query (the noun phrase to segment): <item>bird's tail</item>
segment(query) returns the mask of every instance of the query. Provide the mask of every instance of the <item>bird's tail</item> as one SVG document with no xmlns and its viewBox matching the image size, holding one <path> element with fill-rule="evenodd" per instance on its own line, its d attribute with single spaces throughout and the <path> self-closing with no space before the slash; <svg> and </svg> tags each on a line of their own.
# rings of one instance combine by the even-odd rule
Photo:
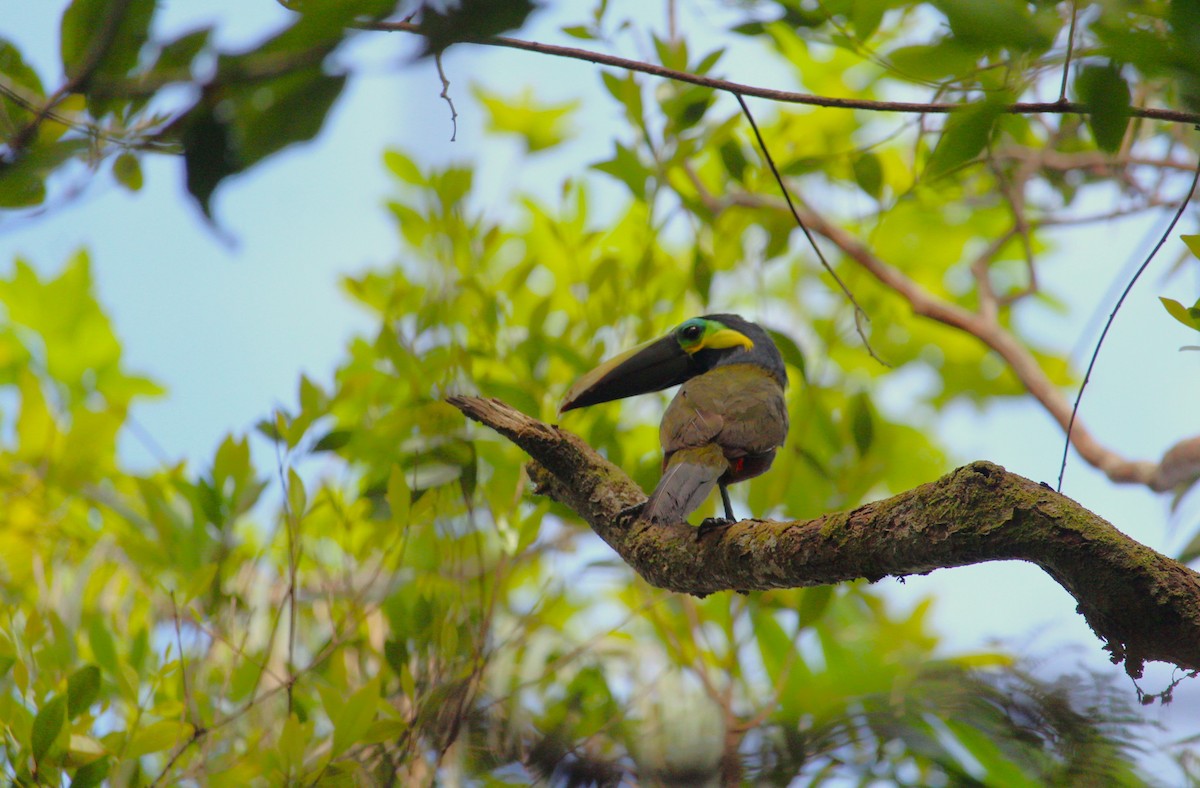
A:
<svg viewBox="0 0 1200 788">
<path fill-rule="evenodd" d="M 706 446 L 679 450 L 672 454 L 659 483 L 647 501 L 641 517 L 652 522 L 682 522 L 703 503 L 728 467 L 728 462 L 719 446 L 712 444 Z"/>
</svg>

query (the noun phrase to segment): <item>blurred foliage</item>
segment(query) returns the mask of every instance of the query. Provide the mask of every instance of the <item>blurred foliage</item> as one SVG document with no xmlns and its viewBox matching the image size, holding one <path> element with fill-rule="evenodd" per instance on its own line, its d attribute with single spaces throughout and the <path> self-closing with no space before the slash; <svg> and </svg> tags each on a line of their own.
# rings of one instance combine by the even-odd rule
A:
<svg viewBox="0 0 1200 788">
<path fill-rule="evenodd" d="M 740 311 L 770 326 L 789 366 L 792 431 L 771 472 L 741 487 L 737 506 L 758 516 L 808 517 L 918 485 L 950 465 L 934 436 L 935 415 L 951 402 L 989 403 L 1024 394 L 1014 375 L 973 337 L 915 316 L 907 303 L 846 259 L 832 260 L 872 320 L 871 343 L 891 368 L 870 360 L 854 333 L 853 314 L 801 241 L 736 107 L 702 88 L 605 70 L 600 77 L 624 126 L 586 170 L 569 172 L 552 202 L 514 191 L 502 205 L 483 205 L 475 189 L 478 162 L 431 168 L 407 151 L 387 151 L 399 251 L 394 265 L 345 279 L 345 290 L 378 320 L 377 332 L 351 341 L 330 385 L 300 378 L 294 407 L 264 416 L 256 436 L 227 436 L 209 461 L 137 471 L 124 467 L 116 450 L 131 405 L 159 389 L 123 366 L 119 343 L 95 298 L 84 254 L 48 278 L 21 260 L 0 284 L 0 517 L 0 731 L 4 777 L 18 784 L 525 784 L 671 784 L 1136 785 L 1137 719 L 1101 680 L 1032 678 L 1006 653 L 947 654 L 929 628 L 929 601 L 898 613 L 864 584 L 691 599 L 648 588 L 564 508 L 529 494 L 523 454 L 495 434 L 467 426 L 443 395 L 478 391 L 550 421 L 569 383 L 602 358 L 704 311 Z M 920 90 L 967 106 L 944 122 L 784 108 L 760 119 L 778 165 L 800 192 L 821 193 L 820 209 L 929 294 L 973 309 L 994 296 L 998 321 L 1032 349 L 1053 383 L 1071 380 L 1063 351 L 1035 346 L 1013 314 L 1018 303 L 1050 312 L 1059 301 L 1037 287 L 1033 267 L 1055 224 L 1091 220 L 1083 193 L 1117 187 L 1129 201 L 1124 212 L 1155 208 L 1133 163 L 1114 175 L 1094 158 L 1113 149 L 1167 159 L 1186 146 L 1176 127 L 1128 118 L 1132 97 L 1193 106 L 1200 67 L 1190 2 L 1081 4 L 1073 90 L 1093 115 L 1027 118 L 1000 111 L 1058 81 L 1069 23 L 1067 4 L 834 0 L 821 3 L 761 2 L 739 5 L 731 36 L 751 41 L 815 93 L 886 99 Z M 295 1 L 292 24 L 245 52 L 216 52 L 209 29 L 156 41 L 153 3 L 74 0 L 63 18 L 62 56 L 69 89 L 51 92 L 12 44 L 0 41 L 0 207 L 26 209 L 43 204 L 62 167 L 107 162 L 124 188 L 142 186 L 141 157 L 160 149 L 183 153 L 189 190 L 207 214 L 217 186 L 289 144 L 315 136 L 348 78 L 329 63 L 353 20 L 385 17 L 397 4 L 375 0 Z M 573 412 L 564 422 L 649 489 L 660 472 L 656 425 L 663 397 Z M 473 94 L 492 131 L 521 138 L 527 157 L 547 156 L 570 136 L 573 107 L 505 88 L 504 96 L 479 86 Z M 645 20 L 615 17 L 601 1 L 565 34 L 612 45 L 637 32 L 669 67 L 713 74 L 724 53 L 648 32 Z M 436 7 L 441 31 L 429 51 L 521 23 L 531 6 L 515 2 L 496 20 L 483 2 Z M 187 107 L 164 113 L 159 92 L 183 83 L 199 85 Z M 273 444 L 264 463 L 251 449 L 260 437 Z"/>
</svg>

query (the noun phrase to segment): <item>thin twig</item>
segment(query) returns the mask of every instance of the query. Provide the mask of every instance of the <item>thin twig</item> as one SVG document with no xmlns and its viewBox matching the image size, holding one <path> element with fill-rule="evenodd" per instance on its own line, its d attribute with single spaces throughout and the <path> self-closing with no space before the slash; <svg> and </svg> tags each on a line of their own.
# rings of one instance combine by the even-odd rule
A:
<svg viewBox="0 0 1200 788">
<path fill-rule="evenodd" d="M 838 275 L 825 257 L 813 235 L 800 216 L 754 118 L 742 96 L 737 93 L 733 93 L 749 122 L 766 161 L 797 224 L 803 232 L 822 265 L 834 280 L 853 306 L 855 327 L 858 334 L 870 356 L 885 367 L 891 366 L 877 355 L 871 345 L 862 325 L 862 319 L 871 320 L 848 287 Z"/>
<path fill-rule="evenodd" d="M 1065 103 L 1069 77 L 1069 70 L 1073 54 L 1077 17 L 1077 0 L 1073 0 L 1071 7 L 1071 16 L 1068 34 L 1067 49 L 1063 66 L 1060 90 L 1058 102 Z"/>
<path fill-rule="evenodd" d="M 280 442 L 276 441 L 277 470 L 280 480 L 287 537 L 288 567 L 289 580 L 286 596 L 289 607 L 289 624 L 287 642 L 287 676 L 286 687 L 287 711 L 289 715 L 293 712 L 294 696 L 293 688 L 295 683 L 294 663 L 297 615 L 296 602 L 296 576 L 297 570 L 296 537 L 297 514 L 291 510 L 288 485 L 284 469 L 284 462 L 279 446 Z"/>
<path fill-rule="evenodd" d="M 442 58 L 442 53 L 438 52 L 434 56 L 437 72 L 442 84 L 442 90 L 439 96 L 446 101 L 449 106 L 451 114 L 452 130 L 451 142 L 456 141 L 457 129 L 457 114 L 454 103 L 448 93 L 450 82 L 447 78 L 443 69 Z"/>
<path fill-rule="evenodd" d="M 188 682 L 187 670 L 182 639 L 180 618 L 174 591 L 170 595 L 170 599 L 179 655 L 182 687 L 185 705 L 192 720 L 193 726 L 198 729 L 202 727 L 198 709 L 194 706 Z"/>
<path fill-rule="evenodd" d="M 1056 490 L 1061 493 L 1063 479 L 1071 442 L 1072 430 L 1084 391 L 1088 383 L 1104 340 L 1126 298 L 1140 277 L 1165 243 L 1190 202 L 1200 180 L 1200 161 L 1199 159 L 1191 183 L 1172 219 L 1144 261 L 1131 278 L 1118 299 L 1106 322 L 1094 349 L 1074 402 L 1066 430 L 1066 434 Z"/>
<path fill-rule="evenodd" d="M 554 45 L 500 36 L 484 38 L 464 38 L 461 43 L 508 48 L 605 65 L 732 93 L 780 102 L 843 109 L 857 109 L 881 112 L 948 114 L 964 108 L 967 104 L 947 103 L 902 102 L 830 97 L 761 87 L 680 71 L 655 64 L 579 48 Z M 1089 114 L 1088 108 L 1082 103 L 1056 102 L 1019 102 L 1008 105 L 1004 111 L 1009 114 Z M 1130 116 L 1194 125 L 1200 123 L 1200 113 L 1145 107 L 1131 107 Z M 423 34 L 421 25 L 399 22 L 373 22 L 357 25 L 360 29 Z"/>
</svg>

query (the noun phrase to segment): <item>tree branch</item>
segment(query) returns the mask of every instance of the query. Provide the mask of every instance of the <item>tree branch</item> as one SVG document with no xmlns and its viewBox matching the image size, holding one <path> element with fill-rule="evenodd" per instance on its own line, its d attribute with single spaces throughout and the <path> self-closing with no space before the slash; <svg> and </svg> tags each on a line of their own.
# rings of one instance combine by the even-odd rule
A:
<svg viewBox="0 0 1200 788">
<path fill-rule="evenodd" d="M 584 61 L 628 70 L 741 95 L 757 97 L 779 102 L 843 109 L 856 109 L 883 112 L 946 114 L 962 109 L 967 104 L 940 102 L 902 102 L 829 97 L 760 87 L 686 72 L 650 63 L 580 48 L 555 45 L 501 36 L 479 38 L 462 38 L 462 43 L 517 49 L 545 55 Z M 1089 115 L 1085 104 L 1063 101 L 1049 102 L 1016 102 L 1004 109 L 1008 114 L 1066 114 Z M 1200 113 L 1145 107 L 1130 107 L 1130 116 L 1179 123 L 1200 124 Z M 408 22 L 368 22 L 356 26 L 361 29 L 391 32 L 423 33 L 421 25 Z"/>
<path fill-rule="evenodd" d="M 1072 500 L 989 462 L 973 462 L 938 480 L 893 497 L 808 521 L 742 521 L 697 541 L 696 529 L 685 524 L 655 525 L 618 518 L 621 510 L 646 498 L 630 478 L 575 435 L 522 414 L 499 400 L 453 396 L 447 400 L 470 418 L 496 430 L 534 457 L 529 469 L 537 490 L 572 509 L 648 583 L 668 590 L 701 596 L 724 590 L 759 590 L 824 585 L 863 577 L 871 581 L 996 560 L 1025 560 L 1040 566 L 1078 601 L 1078 609 L 1112 656 L 1132 677 L 1140 677 L 1145 661 L 1164 661 L 1192 671 L 1200 668 L 1200 574 L 1131 539 Z"/>
<path fill-rule="evenodd" d="M 814 232 L 831 241 L 841 252 L 906 301 L 914 313 L 972 335 L 998 354 L 1021 383 L 1065 432 L 1071 420 L 1071 404 L 1040 367 L 1035 357 L 998 319 L 986 312 L 974 312 L 930 293 L 896 267 L 881 259 L 856 238 L 807 206 L 802 213 L 804 223 Z M 1070 434 L 1071 443 L 1084 461 L 1103 472 L 1114 483 L 1144 485 L 1157 492 L 1169 491 L 1200 476 L 1200 436 L 1183 439 L 1169 449 L 1158 462 L 1128 459 L 1102 443 L 1076 418 Z M 767 207 L 782 211 L 788 210 L 782 201 L 745 193 L 731 193 L 728 199 L 730 204 L 759 209 Z"/>
</svg>

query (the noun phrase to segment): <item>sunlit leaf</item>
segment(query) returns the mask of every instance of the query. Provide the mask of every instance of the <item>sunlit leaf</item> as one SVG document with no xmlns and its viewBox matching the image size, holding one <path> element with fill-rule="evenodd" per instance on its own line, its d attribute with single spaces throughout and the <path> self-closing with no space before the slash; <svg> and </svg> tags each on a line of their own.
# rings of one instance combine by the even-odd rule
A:
<svg viewBox="0 0 1200 788">
<path fill-rule="evenodd" d="M 172 720 L 161 720 L 142 727 L 136 730 L 126 746 L 123 755 L 128 758 L 135 758 L 172 749 L 181 744 L 192 734 L 192 725 Z"/>
<path fill-rule="evenodd" d="M 1187 327 L 1200 331 L 1200 299 L 1193 307 L 1186 307 L 1181 303 L 1173 299 L 1164 297 L 1160 297 L 1160 301 L 1173 318 Z"/>
<path fill-rule="evenodd" d="M 569 139 L 572 134 L 570 123 L 571 116 L 581 105 L 576 101 L 555 105 L 539 103 L 530 89 L 526 89 L 516 96 L 503 96 L 492 94 L 475 85 L 471 91 L 487 112 L 487 124 L 490 131 L 501 134 L 513 134 L 519 136 L 524 143 L 527 151 L 534 153 L 554 147 Z"/>
<path fill-rule="evenodd" d="M 350 696 L 341 701 L 335 709 L 326 709 L 332 718 L 334 730 L 331 754 L 336 757 L 355 744 L 360 742 L 368 731 L 378 712 L 379 692 L 378 678 L 368 683 Z"/>
</svg>

